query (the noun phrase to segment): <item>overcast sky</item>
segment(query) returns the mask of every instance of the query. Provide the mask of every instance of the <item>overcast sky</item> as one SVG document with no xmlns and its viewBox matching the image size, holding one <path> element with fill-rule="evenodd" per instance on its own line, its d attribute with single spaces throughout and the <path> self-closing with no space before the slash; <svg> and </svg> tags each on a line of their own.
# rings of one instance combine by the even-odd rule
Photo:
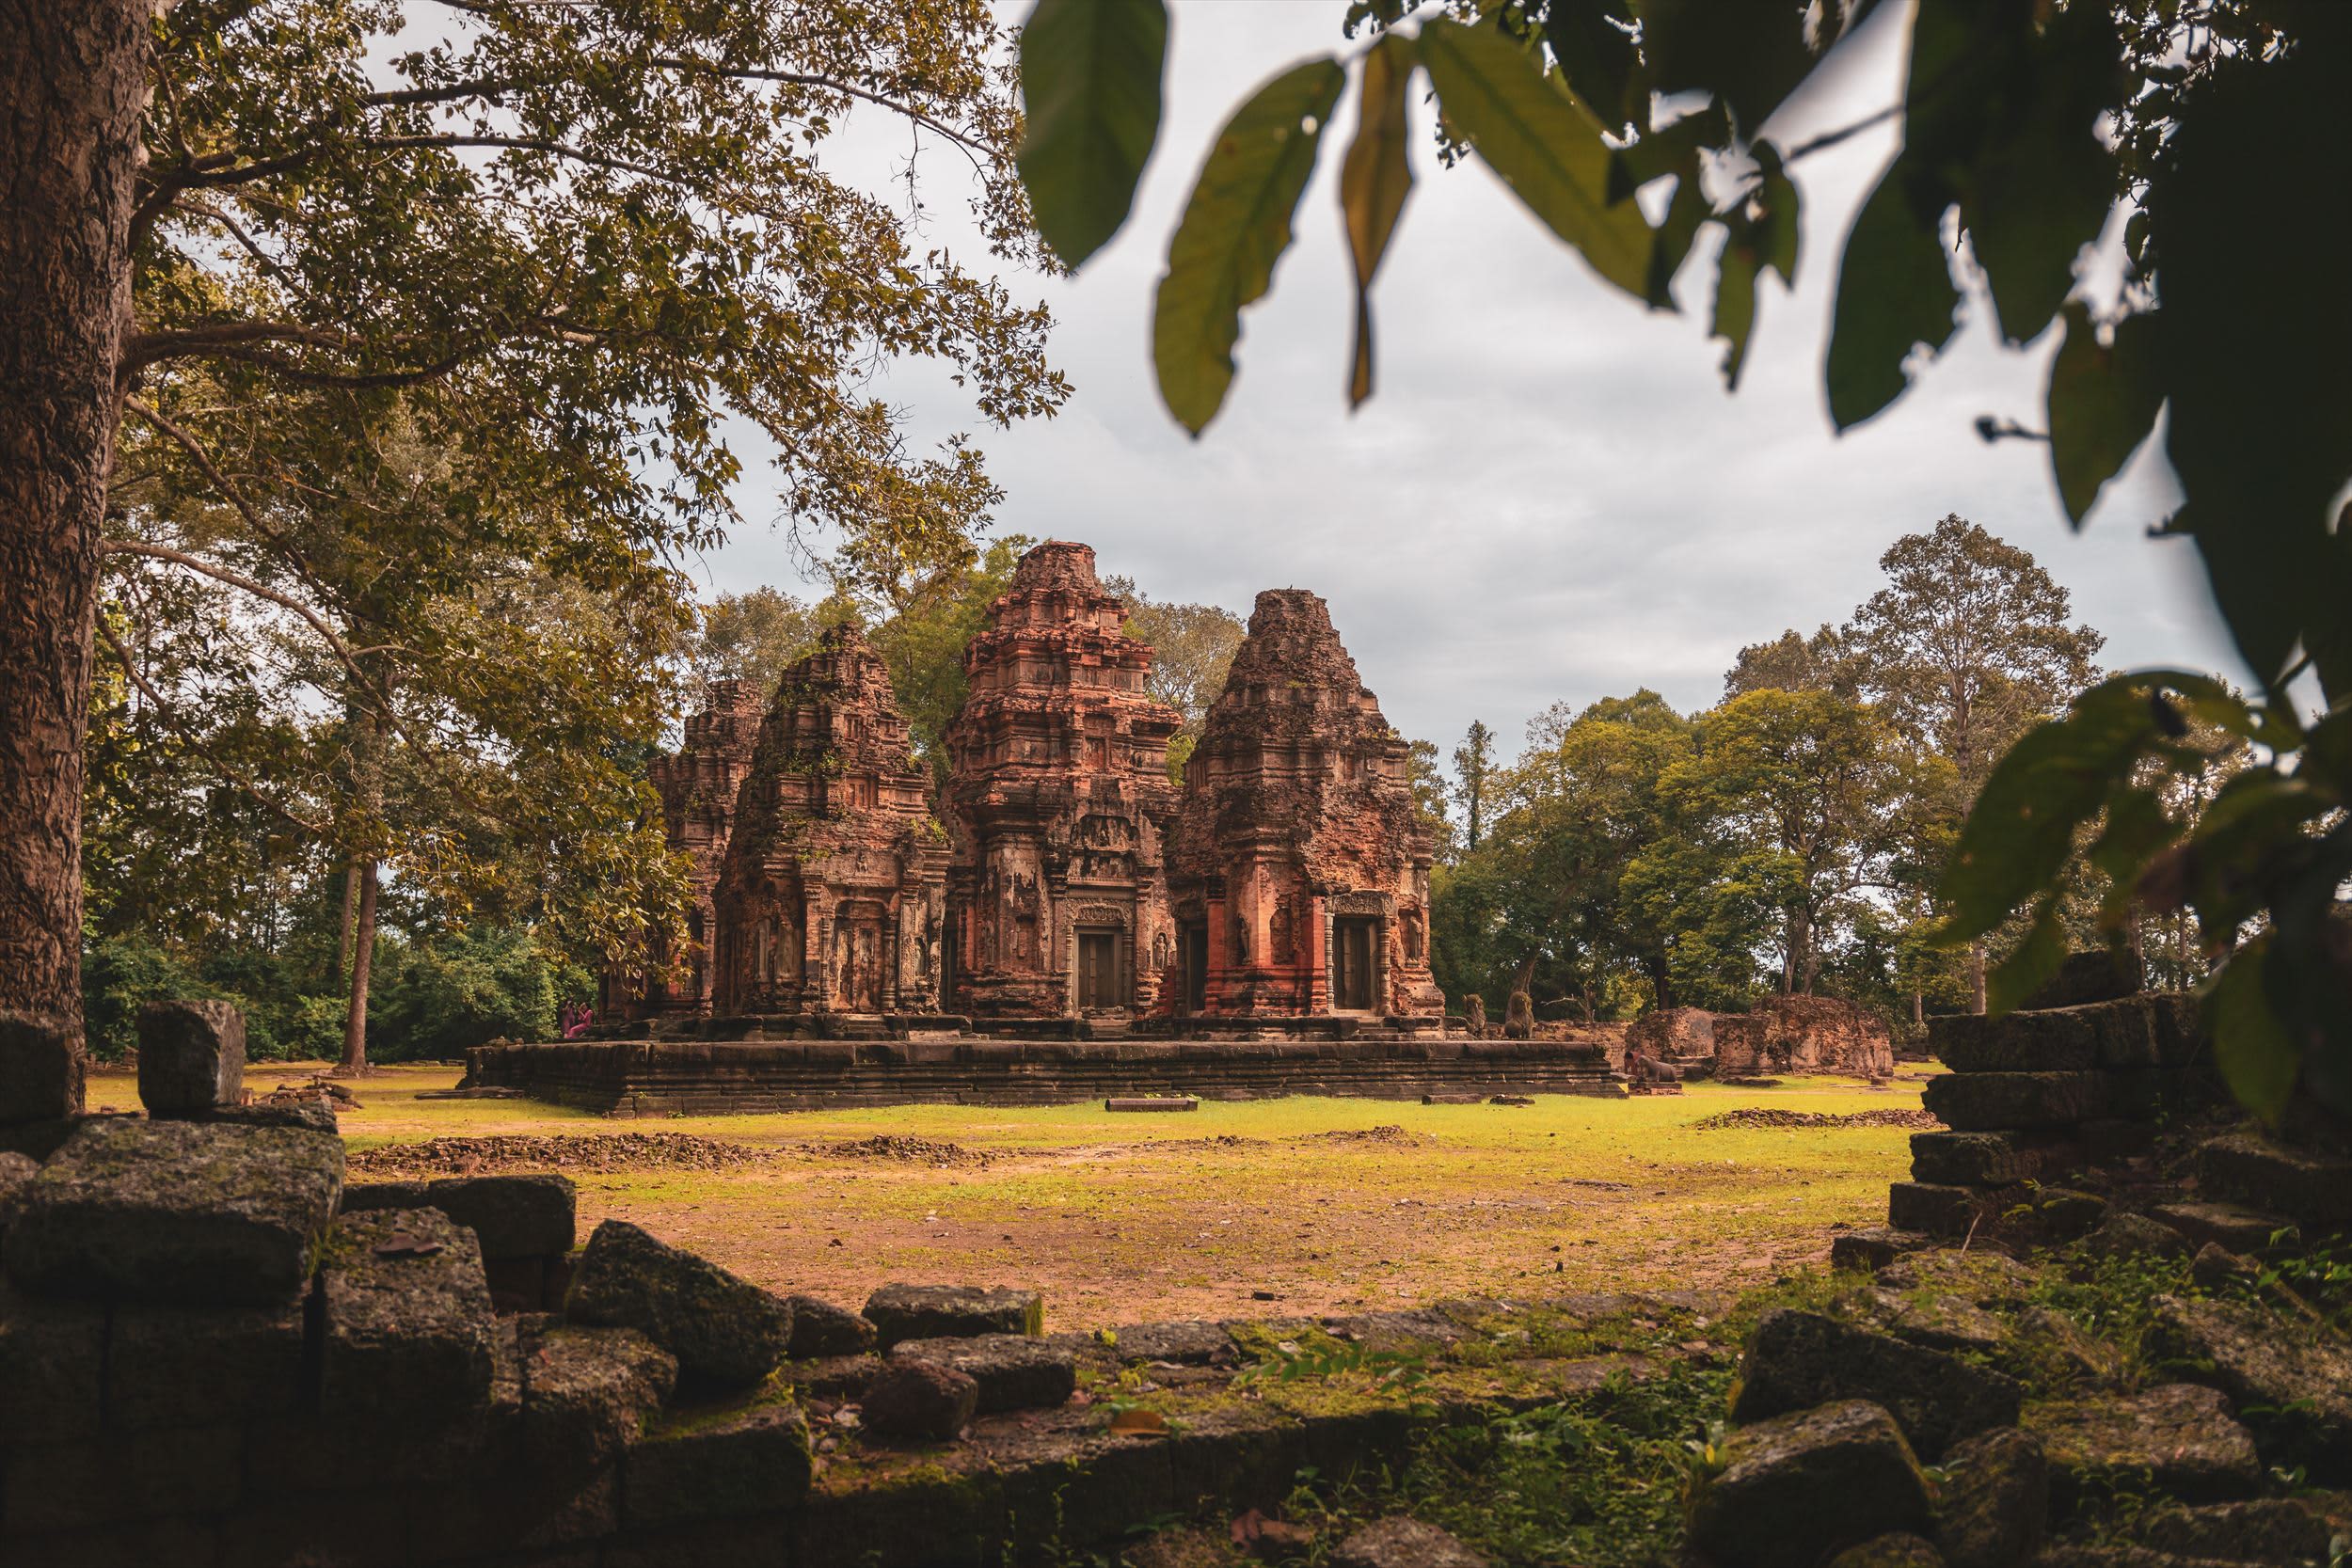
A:
<svg viewBox="0 0 2352 1568">
<path fill-rule="evenodd" d="M 1427 145 L 1431 106 L 1416 106 L 1415 189 L 1375 289 L 1379 395 L 1352 417 L 1343 398 L 1353 299 L 1335 188 L 1354 101 L 1332 129 L 1269 297 L 1245 315 L 1237 381 L 1220 416 L 1196 443 L 1166 415 L 1149 368 L 1151 294 L 1194 173 L 1218 125 L 1258 82 L 1304 55 L 1343 49 L 1343 0 L 1175 0 L 1166 121 L 1128 227 L 1073 279 L 1008 277 L 1016 296 L 1044 298 L 1057 317 L 1053 352 L 1076 391 L 1058 419 L 979 435 L 1005 499 L 1000 531 L 1085 541 L 1154 597 L 1220 603 L 1245 615 L 1258 589 L 1298 584 L 1319 592 L 1393 725 L 1450 748 L 1473 718 L 1487 721 L 1516 753 L 1526 720 L 1558 699 L 1579 705 L 1648 685 L 1683 709 L 1711 705 L 1740 646 L 1843 618 L 1878 585 L 1877 558 L 1893 540 L 1955 512 L 2027 548 L 2073 593 L 2077 615 L 2106 633 L 2111 664 L 2187 663 L 2237 674 L 2186 544 L 2144 536 L 2172 493 L 2161 454 L 2145 450 L 2080 537 L 2069 532 L 2038 443 L 1981 444 L 1972 421 L 1988 411 L 2038 428 L 2050 341 L 2006 352 L 1972 308 L 1963 337 L 1892 411 L 1840 440 L 1831 433 L 1820 374 L 1840 236 L 1897 138 L 1889 126 L 1803 160 L 1804 245 L 1794 295 L 1767 281 L 1741 390 L 1726 395 L 1706 334 L 1713 271 L 1693 265 L 1677 281 L 1680 314 L 1652 314 L 1596 279 L 1480 165 L 1440 169 Z M 1883 7 L 1836 87 L 1766 129 L 1787 146 L 1894 101 L 1907 7 Z M 703 562 L 708 591 L 802 587 L 778 531 L 757 526 Z M 884 383 L 924 445 L 972 424 L 968 410 L 940 377 L 909 370 Z M 946 157 L 929 156 L 930 239 L 986 260 L 961 221 Z M 754 468 L 740 499 L 749 517 L 776 515 Z"/>
</svg>

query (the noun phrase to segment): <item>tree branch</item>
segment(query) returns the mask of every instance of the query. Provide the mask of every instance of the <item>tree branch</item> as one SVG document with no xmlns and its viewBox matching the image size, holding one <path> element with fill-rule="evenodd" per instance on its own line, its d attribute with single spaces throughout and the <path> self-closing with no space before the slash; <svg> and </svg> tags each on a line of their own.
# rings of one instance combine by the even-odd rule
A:
<svg viewBox="0 0 2352 1568">
<path fill-rule="evenodd" d="M 206 479 L 215 485 L 249 526 L 280 551 L 312 587 L 319 586 L 300 550 L 279 531 L 267 523 L 235 485 L 223 474 L 187 431 L 137 398 L 125 399 L 125 407 L 151 423 L 178 444 Z"/>
<path fill-rule="evenodd" d="M 330 835 L 326 825 L 304 817 L 265 792 L 248 777 L 221 759 L 204 739 L 181 721 L 173 705 L 163 698 L 140 673 L 103 614 L 95 618 L 96 629 L 128 677 L 147 698 L 166 724 L 220 774 L 263 807 L 301 830 L 324 840 Z"/>
</svg>

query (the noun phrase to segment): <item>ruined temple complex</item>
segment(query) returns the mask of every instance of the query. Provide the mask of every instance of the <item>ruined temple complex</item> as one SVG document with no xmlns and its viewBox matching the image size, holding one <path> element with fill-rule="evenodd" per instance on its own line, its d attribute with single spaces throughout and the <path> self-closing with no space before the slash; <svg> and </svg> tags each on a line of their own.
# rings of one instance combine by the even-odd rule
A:
<svg viewBox="0 0 2352 1568">
<path fill-rule="evenodd" d="M 1355 1019 L 1406 1031 L 1437 1029 L 1444 1008 L 1430 974 L 1427 905 L 1431 843 L 1413 808 L 1406 744 L 1381 715 L 1317 595 L 1295 588 L 1264 592 L 1180 785 L 1168 777 L 1168 752 L 1183 716 L 1146 692 L 1153 650 L 1126 632 L 1124 605 L 1101 585 L 1089 546 L 1052 541 L 1029 550 L 963 655 L 968 696 L 944 736 L 949 776 L 935 816 L 882 660 L 854 627 L 835 628 L 785 675 L 764 710 L 739 682 L 715 682 L 680 751 L 654 766 L 670 844 L 690 858 L 695 895 L 677 978 L 612 985 L 607 1006 L 620 1019 L 832 1020 L 952 1015 L 990 1029 L 1083 1022 L 1090 1036 L 1142 1023 Z"/>
</svg>

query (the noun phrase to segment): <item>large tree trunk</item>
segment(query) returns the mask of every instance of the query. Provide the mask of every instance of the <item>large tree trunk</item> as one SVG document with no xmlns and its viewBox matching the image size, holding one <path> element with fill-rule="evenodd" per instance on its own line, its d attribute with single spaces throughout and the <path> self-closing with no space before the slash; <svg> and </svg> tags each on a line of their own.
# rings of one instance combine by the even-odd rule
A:
<svg viewBox="0 0 2352 1568">
<path fill-rule="evenodd" d="M 339 931 L 339 949 L 335 975 L 339 983 L 344 980 L 350 973 L 355 924 L 361 875 L 359 863 L 355 860 L 347 864 Z"/>
<path fill-rule="evenodd" d="M 82 1110 L 80 820 L 99 536 L 119 399 L 117 360 L 130 309 L 130 231 L 145 92 L 151 0 L 18 0 L 0 6 L 0 1121 L 60 1117 Z"/>
<path fill-rule="evenodd" d="M 355 1074 L 367 1072 L 366 1039 L 373 953 L 375 938 L 379 879 L 377 863 L 372 860 L 359 866 L 359 894 L 352 944 L 351 977 L 344 1043 L 338 1073 Z"/>
</svg>

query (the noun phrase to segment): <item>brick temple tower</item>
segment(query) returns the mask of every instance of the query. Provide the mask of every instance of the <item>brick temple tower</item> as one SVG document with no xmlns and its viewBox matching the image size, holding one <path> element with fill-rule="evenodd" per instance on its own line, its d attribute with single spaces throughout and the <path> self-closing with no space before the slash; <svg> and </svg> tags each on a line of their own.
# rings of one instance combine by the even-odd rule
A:
<svg viewBox="0 0 2352 1568">
<path fill-rule="evenodd" d="M 668 846 L 690 855 L 692 899 L 688 917 L 688 946 L 680 956 L 680 974 L 661 979 L 670 958 L 665 940 L 657 932 L 648 954 L 648 976 L 614 974 L 606 977 L 606 1015 L 635 1018 L 709 1012 L 713 976 L 707 958 L 715 925 L 713 898 L 733 825 L 739 792 L 751 765 L 761 715 L 759 695 L 739 680 L 712 681 L 703 711 L 686 719 L 681 750 L 653 759 L 647 773 L 660 800 Z"/>
<path fill-rule="evenodd" d="M 946 812 L 955 842 L 950 881 L 952 999 L 957 1009 L 986 1019 L 1128 1015 L 1153 1008 L 1174 943 L 1166 897 L 1164 836 L 1177 796 L 1166 770 L 1167 749 L 1182 716 L 1144 693 L 1152 650 L 1123 631 L 1124 605 L 1099 583 L 1089 546 L 1051 541 L 1028 551 L 963 657 L 970 692 L 945 736 L 951 768 Z"/>
<path fill-rule="evenodd" d="M 1414 808 L 1406 742 L 1390 726 L 1334 629 L 1325 601 L 1310 592 L 1287 588 L 1259 594 L 1245 640 L 1187 764 L 1170 870 L 1181 959 L 1168 1010 L 1180 1015 L 1282 1016 L 1353 1014 L 1438 1022 L 1444 1010 L 1429 964 L 1428 894 L 1433 845 Z"/>
<path fill-rule="evenodd" d="M 928 805 L 928 776 L 914 759 L 884 664 L 854 625 L 827 629 L 814 651 L 790 668 L 779 683 L 758 734 L 715 893 L 714 1010 L 726 1014 L 837 1014 L 932 1013 L 938 1011 L 947 844 Z"/>
</svg>

